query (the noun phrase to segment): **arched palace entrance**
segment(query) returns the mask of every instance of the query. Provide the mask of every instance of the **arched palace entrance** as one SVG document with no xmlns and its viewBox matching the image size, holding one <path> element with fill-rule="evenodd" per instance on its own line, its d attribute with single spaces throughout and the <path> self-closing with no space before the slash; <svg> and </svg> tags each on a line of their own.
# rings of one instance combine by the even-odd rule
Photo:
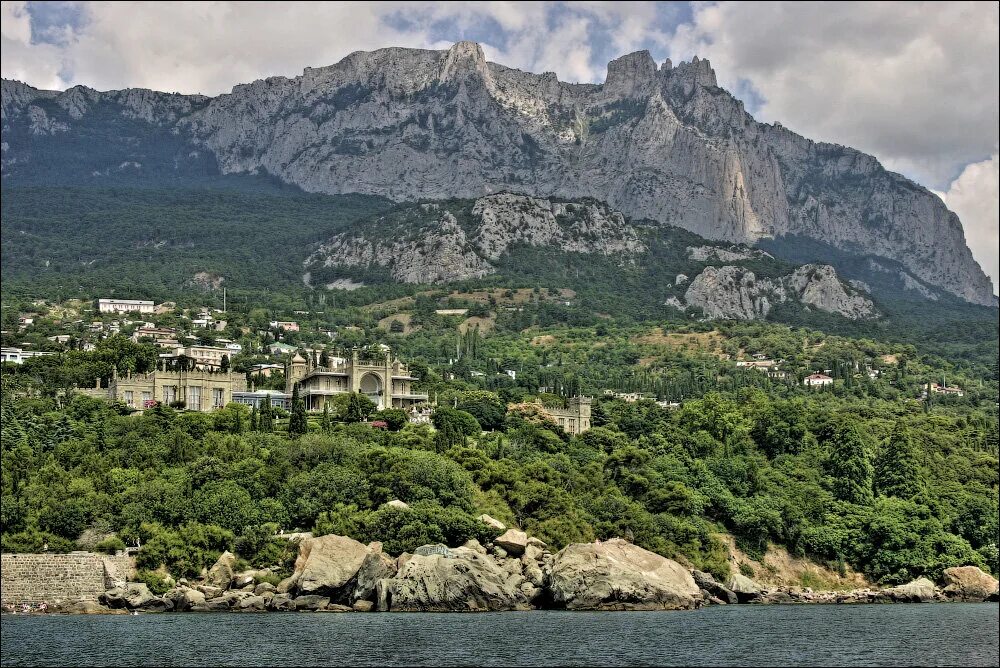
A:
<svg viewBox="0 0 1000 668">
<path fill-rule="evenodd" d="M 383 400 L 383 379 L 377 374 L 368 371 L 361 379 L 359 387 L 359 391 L 364 394 L 375 403 L 379 410 L 385 408 Z"/>
</svg>

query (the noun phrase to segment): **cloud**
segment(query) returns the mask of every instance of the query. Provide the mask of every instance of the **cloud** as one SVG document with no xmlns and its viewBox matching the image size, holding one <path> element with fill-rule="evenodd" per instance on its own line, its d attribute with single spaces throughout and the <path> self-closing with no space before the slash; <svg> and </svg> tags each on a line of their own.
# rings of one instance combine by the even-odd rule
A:
<svg viewBox="0 0 1000 668">
<path fill-rule="evenodd" d="M 967 240 L 976 259 L 991 278 L 995 287 L 1000 287 L 1000 156 L 995 152 L 990 159 L 967 166 L 946 192 L 937 192 L 951 210 L 958 214 L 963 223 Z"/>
<path fill-rule="evenodd" d="M 780 120 L 785 126 L 808 137 L 852 146 L 876 155 L 889 167 L 933 187 L 944 188 L 967 164 L 990 156 L 998 144 L 998 14 L 998 3 L 836 3 L 697 3 L 691 23 L 679 27 L 670 46 L 672 57 L 688 59 L 694 54 L 710 58 L 722 85 L 736 91 L 749 82 L 761 97 L 754 114 L 764 121 Z"/>
<path fill-rule="evenodd" d="M 32 28 L 31 17 L 25 2 L 2 2 L 0 6 L 0 61 L 2 65 L 3 77 L 25 81 L 41 88 L 54 89 L 64 88 L 66 83 L 62 77 L 63 61 L 61 50 L 58 46 L 44 43 L 34 44 L 32 40 Z"/>
</svg>

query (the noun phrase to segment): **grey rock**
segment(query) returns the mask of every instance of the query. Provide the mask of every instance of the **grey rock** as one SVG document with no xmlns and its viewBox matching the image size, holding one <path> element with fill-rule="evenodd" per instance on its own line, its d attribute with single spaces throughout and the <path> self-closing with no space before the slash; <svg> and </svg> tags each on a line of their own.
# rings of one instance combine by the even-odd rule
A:
<svg viewBox="0 0 1000 668">
<path fill-rule="evenodd" d="M 295 590 L 299 595 L 312 594 L 327 596 L 337 601 L 346 594 L 345 589 L 352 582 L 371 552 L 366 546 L 350 538 L 331 534 L 302 541 L 299 546 L 299 554 L 295 566 L 295 573 L 298 577 L 295 583 Z"/>
<path fill-rule="evenodd" d="M 482 514 L 477 518 L 482 522 L 488 526 L 489 526 L 500 531 L 505 531 L 507 528 L 505 524 L 499 520 L 496 519 L 487 514 Z"/>
<path fill-rule="evenodd" d="M 354 603 L 360 600 L 370 601 L 374 598 L 378 581 L 393 577 L 397 571 L 396 561 L 381 552 L 367 554 L 349 587 L 350 594 L 347 600 Z"/>
<path fill-rule="evenodd" d="M 761 600 L 764 590 L 762 586 L 753 580 L 739 573 L 734 573 L 730 578 L 726 586 L 728 589 L 735 593 L 740 603 L 746 603 Z"/>
<path fill-rule="evenodd" d="M 519 556 L 523 554 L 527 545 L 528 537 L 525 532 L 514 529 L 509 529 L 502 535 L 494 539 L 494 545 L 498 546 L 504 550 L 509 554 L 515 556 Z"/>
<path fill-rule="evenodd" d="M 197 585 L 195 588 L 198 592 L 202 593 L 206 599 L 212 599 L 220 596 L 226 591 L 223 589 L 218 587 L 202 585 Z"/>
<path fill-rule="evenodd" d="M 935 587 L 933 582 L 926 578 L 920 577 L 908 583 L 891 588 L 885 591 L 894 601 L 901 602 L 929 602 L 935 599 Z"/>
<path fill-rule="evenodd" d="M 261 595 L 267 592 L 275 592 L 276 586 L 267 582 L 264 582 L 257 585 L 254 589 L 254 595 Z"/>
<path fill-rule="evenodd" d="M 779 279 L 759 279 L 753 272 L 738 266 L 727 265 L 722 267 L 708 266 L 692 280 L 685 293 L 683 306 L 675 297 L 676 306 L 700 308 L 708 319 L 728 319 L 753 320 L 766 318 L 774 305 L 791 300 L 854 320 L 871 319 L 879 316 L 872 301 L 840 281 L 834 268 L 828 265 L 803 265 L 790 274 Z"/>
<path fill-rule="evenodd" d="M 369 612 L 374 611 L 375 605 L 372 601 L 366 600 L 359 600 L 354 602 L 352 609 L 357 612 Z"/>
<path fill-rule="evenodd" d="M 267 605 L 267 601 L 263 596 L 257 595 L 253 595 L 238 601 L 235 607 L 240 610 L 249 611 L 262 611 L 266 609 Z"/>
<path fill-rule="evenodd" d="M 571 609 L 590 610 L 642 610 L 693 609 L 702 597 L 690 573 L 675 562 L 618 538 L 602 542 L 583 544 L 571 544 L 556 554 L 548 585 L 553 604 Z"/>
<path fill-rule="evenodd" d="M 330 597 L 315 595 L 305 595 L 296 597 L 293 601 L 296 610 L 316 610 L 326 608 L 330 601 Z"/>
<path fill-rule="evenodd" d="M 997 579 L 975 566 L 950 567 L 943 571 L 942 578 L 944 586 L 943 593 L 950 599 L 973 602 L 978 602 L 996 599 L 1000 585 Z"/>
<path fill-rule="evenodd" d="M 277 611 L 294 611 L 296 608 L 293 598 L 287 594 L 275 594 L 267 604 L 267 609 Z"/>
<path fill-rule="evenodd" d="M 180 585 L 166 592 L 165 597 L 172 601 L 175 610 L 180 611 L 186 611 L 197 605 L 202 605 L 206 603 L 206 595 L 199 590 Z"/>
<path fill-rule="evenodd" d="M 377 610 L 384 611 L 489 611 L 523 609 L 527 607 L 527 600 L 519 589 L 524 578 L 513 577 L 498 566 L 491 556 L 470 552 L 451 557 L 441 555 L 413 556 L 404 564 L 394 578 L 380 580 L 377 586 L 376 597 Z"/>
<path fill-rule="evenodd" d="M 711 574 L 696 570 L 692 570 L 691 573 L 696 584 L 701 588 L 707 591 L 710 597 L 715 597 L 726 603 L 731 604 L 738 603 L 738 598 L 735 592 L 734 592 L 715 580 Z"/>
<path fill-rule="evenodd" d="M 204 584 L 207 586 L 217 587 L 224 590 L 229 588 L 234 576 L 234 568 L 237 561 L 237 556 L 226 550 L 210 569 L 204 579 Z"/>
</svg>

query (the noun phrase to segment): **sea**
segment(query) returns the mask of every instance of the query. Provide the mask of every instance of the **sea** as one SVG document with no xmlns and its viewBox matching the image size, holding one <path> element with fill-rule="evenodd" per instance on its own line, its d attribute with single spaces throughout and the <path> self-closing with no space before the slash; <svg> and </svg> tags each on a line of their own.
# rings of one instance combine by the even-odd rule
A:
<svg viewBox="0 0 1000 668">
<path fill-rule="evenodd" d="M 0 619 L 0 663 L 4 666 L 466 666 L 997 666 L 1000 662 L 1000 606 L 994 603 L 964 604 L 937 604 L 757 606 L 724 606 L 677 612 L 588 612 L 544 611 L 489 613 L 178 613 L 126 615 L 3 615 Z"/>
</svg>

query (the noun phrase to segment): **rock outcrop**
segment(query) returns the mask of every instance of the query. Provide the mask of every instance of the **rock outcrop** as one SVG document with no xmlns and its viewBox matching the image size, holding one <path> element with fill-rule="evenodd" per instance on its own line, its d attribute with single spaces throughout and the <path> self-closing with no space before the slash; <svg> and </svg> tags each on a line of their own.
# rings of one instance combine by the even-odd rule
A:
<svg viewBox="0 0 1000 668">
<path fill-rule="evenodd" d="M 645 248 L 635 228 L 627 223 L 621 213 L 596 202 L 561 202 L 506 193 L 479 198 L 471 203 L 425 203 L 407 210 L 400 210 L 337 235 L 323 244 L 306 259 L 304 265 L 310 275 L 319 268 L 380 268 L 386 270 L 394 280 L 407 283 L 438 283 L 483 277 L 496 272 L 498 263 L 516 246 L 557 249 L 568 252 L 614 256 L 626 263 L 631 254 L 642 252 Z"/>
<path fill-rule="evenodd" d="M 953 567 L 945 569 L 942 576 L 944 595 L 951 599 L 977 602 L 989 600 L 996 600 L 1000 591 L 1000 581 L 975 566 L 965 566 L 961 567 Z"/>
<path fill-rule="evenodd" d="M 299 553 L 292 578 L 294 591 L 299 595 L 319 595 L 329 597 L 336 602 L 349 597 L 356 587 L 364 592 L 366 584 L 358 584 L 355 579 L 364 566 L 366 580 L 379 573 L 382 565 L 381 554 L 376 554 L 366 546 L 359 542 L 347 537 L 330 534 L 302 541 L 299 546 Z"/>
<path fill-rule="evenodd" d="M 931 580 L 921 577 L 909 582 L 886 590 L 886 594 L 893 600 L 901 602 L 928 602 L 934 600 L 936 591 L 934 584 Z"/>
<path fill-rule="evenodd" d="M 747 603 L 761 600 L 763 595 L 764 590 L 762 586 L 750 578 L 739 573 L 735 573 L 730 576 L 727 586 L 736 596 L 740 603 Z"/>
<path fill-rule="evenodd" d="M 872 301 L 860 293 L 857 288 L 841 283 L 833 266 L 809 264 L 798 268 L 789 275 L 776 279 L 759 278 L 751 271 L 738 266 L 707 267 L 692 280 L 685 293 L 683 304 L 675 298 L 668 305 L 681 308 L 698 307 L 707 319 L 726 319 L 753 320 L 766 318 L 776 304 L 790 301 L 855 320 L 877 318 L 879 314 Z"/>
<path fill-rule="evenodd" d="M 235 87 L 231 93 L 213 98 L 138 90 L 99 92 L 79 85 L 64 92 L 41 91 L 16 81 L 3 80 L 3 180 L 23 174 L 38 178 L 41 167 L 87 170 L 72 177 L 100 179 L 126 168 L 151 174 L 268 173 L 311 192 L 376 194 L 399 200 L 475 197 L 510 190 L 541 197 L 595 197 L 631 217 L 678 225 L 710 239 L 750 244 L 765 237 L 806 236 L 851 252 L 858 250 L 900 261 L 919 279 L 977 303 L 993 304 L 992 284 L 973 258 L 957 216 L 932 192 L 882 167 L 873 157 L 842 146 L 813 142 L 780 126 L 755 122 L 741 102 L 720 88 L 708 60 L 658 66 L 645 50 L 612 60 L 603 85 L 563 83 L 550 74 L 531 74 L 486 61 L 478 44 L 462 42 L 442 51 L 394 48 L 352 53 L 334 66 L 307 69 L 298 78 L 274 77 Z M 81 135 L 84 129 L 104 150 L 84 164 L 58 157 L 76 146 L 62 137 Z M 458 260 L 454 251 L 439 257 Z"/>
<path fill-rule="evenodd" d="M 524 581 L 519 571 L 512 573 L 500 567 L 494 558 L 465 548 L 457 548 L 449 554 L 414 555 L 401 567 L 395 577 L 378 582 L 376 606 L 379 611 L 487 611 L 525 609 L 529 606 L 527 598 L 519 588 Z"/>
<path fill-rule="evenodd" d="M 620 539 L 613 539 L 603 542 L 569 545 L 555 555 L 549 580 L 549 593 L 554 604 L 573 610 L 665 610 L 694 608 L 701 599 L 701 593 L 691 574 L 678 563 Z"/>
<path fill-rule="evenodd" d="M 224 551 L 220 556 L 214 565 L 209 569 L 204 581 L 206 586 L 217 587 L 224 590 L 229 588 L 234 576 L 234 570 L 237 560 L 237 556 L 228 551 Z"/>
</svg>

